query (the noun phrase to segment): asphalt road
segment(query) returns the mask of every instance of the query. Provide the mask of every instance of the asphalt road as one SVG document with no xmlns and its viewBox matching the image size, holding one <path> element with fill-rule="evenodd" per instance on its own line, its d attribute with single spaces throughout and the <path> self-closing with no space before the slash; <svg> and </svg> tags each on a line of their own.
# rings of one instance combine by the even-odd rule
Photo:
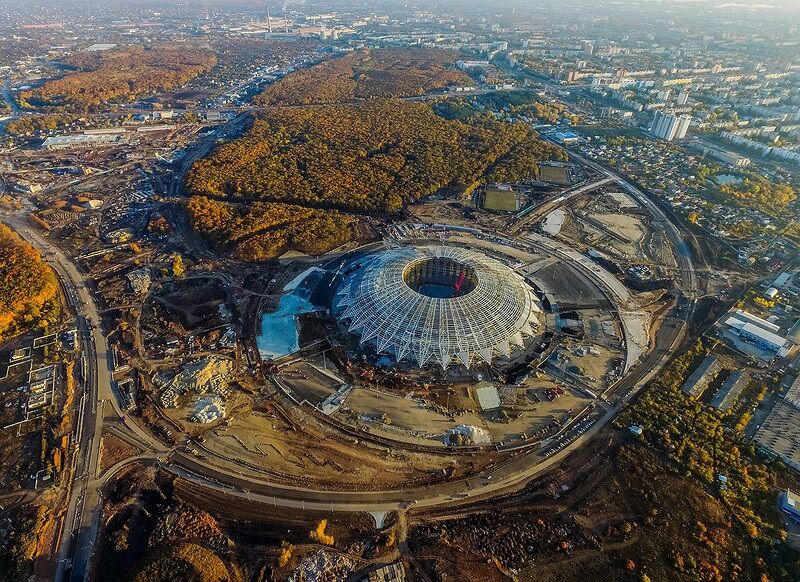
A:
<svg viewBox="0 0 800 582">
<path fill-rule="evenodd" d="M 340 492 L 312 490 L 258 482 L 243 476 L 224 471 L 183 453 L 174 453 L 162 464 L 162 468 L 193 483 L 223 492 L 234 497 L 286 507 L 351 511 L 385 512 L 405 508 L 411 503 L 426 506 L 452 504 L 458 500 L 489 497 L 518 488 L 559 462 L 591 438 L 619 413 L 627 402 L 636 395 L 661 368 L 684 333 L 691 313 L 696 287 L 696 279 L 690 251 L 679 230 L 644 192 L 599 164 L 573 153 L 574 157 L 618 183 L 664 224 L 681 266 L 683 296 L 678 306 L 657 335 L 655 349 L 621 381 L 614 393 L 620 398 L 606 408 L 602 418 L 560 451 L 544 459 L 539 452 L 522 453 L 478 476 L 434 486 L 386 492 Z M 87 363 L 85 394 L 86 400 L 78 421 L 77 462 L 60 545 L 56 581 L 85 579 L 89 573 L 100 523 L 101 491 L 105 479 L 98 479 L 99 448 L 104 413 L 117 415 L 117 421 L 124 414 L 111 387 L 111 367 L 106 339 L 101 332 L 92 330 L 88 320 L 98 325 L 100 318 L 97 307 L 85 284 L 85 278 L 58 248 L 28 226 L 23 218 L 11 217 L 4 221 L 41 251 L 61 279 L 69 301 L 79 315 L 78 326 Z M 152 437 L 135 425 L 124 422 L 119 425 L 143 442 L 154 442 Z M 156 459 L 164 450 L 163 445 L 153 445 L 152 459 Z M 148 455 L 139 455 L 141 461 Z"/>
<path fill-rule="evenodd" d="M 84 580 L 99 526 L 102 481 L 98 479 L 99 452 L 104 411 L 113 412 L 120 418 L 124 413 L 112 391 L 111 378 L 112 366 L 106 338 L 99 329 L 93 329 L 101 320 L 96 304 L 86 285 L 86 279 L 56 245 L 52 244 L 30 226 L 23 217 L 11 216 L 2 220 L 41 252 L 46 262 L 52 266 L 61 281 L 68 302 L 77 314 L 77 325 L 86 363 L 85 384 L 75 432 L 80 436 L 75 447 L 76 458 L 70 499 L 66 509 L 59 549 L 58 563 L 55 580 Z M 151 442 L 152 438 L 138 428 L 127 424 L 127 428 Z"/>
<path fill-rule="evenodd" d="M 572 198 L 600 188 L 614 182 L 610 177 L 606 176 L 589 184 L 574 187 L 555 198 L 550 200 L 539 206 L 534 208 L 505 233 L 506 236 L 512 236 L 516 234 L 523 228 L 531 223 L 536 221 L 543 217 L 548 213 L 562 206 Z"/>
</svg>

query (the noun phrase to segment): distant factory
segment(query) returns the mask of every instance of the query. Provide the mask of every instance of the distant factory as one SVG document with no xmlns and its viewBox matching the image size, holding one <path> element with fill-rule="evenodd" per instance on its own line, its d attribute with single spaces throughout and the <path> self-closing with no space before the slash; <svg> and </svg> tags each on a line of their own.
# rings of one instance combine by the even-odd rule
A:
<svg viewBox="0 0 800 582">
<path fill-rule="evenodd" d="M 124 141 L 124 135 L 117 133 L 100 133 L 98 134 L 87 134 L 61 135 L 49 137 L 42 142 L 42 149 L 47 150 L 55 150 L 68 149 L 76 147 L 99 147 L 116 145 Z"/>
</svg>

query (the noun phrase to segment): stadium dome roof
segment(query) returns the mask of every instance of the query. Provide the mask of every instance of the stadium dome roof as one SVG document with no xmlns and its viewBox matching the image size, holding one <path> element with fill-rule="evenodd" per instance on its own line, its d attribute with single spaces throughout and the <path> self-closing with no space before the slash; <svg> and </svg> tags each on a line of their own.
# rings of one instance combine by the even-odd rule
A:
<svg viewBox="0 0 800 582">
<path fill-rule="evenodd" d="M 349 320 L 349 331 L 360 335 L 361 342 L 373 342 L 379 353 L 392 354 L 396 360 L 414 361 L 420 368 L 430 361 L 436 361 L 444 368 L 454 362 L 460 362 L 469 367 L 477 356 L 490 364 L 496 354 L 508 356 L 514 346 L 523 346 L 524 337 L 534 335 L 539 310 L 535 296 L 522 278 L 506 265 L 479 252 L 448 246 L 410 246 L 391 249 L 365 257 L 357 268 L 340 284 L 334 304 L 341 319 Z"/>
</svg>

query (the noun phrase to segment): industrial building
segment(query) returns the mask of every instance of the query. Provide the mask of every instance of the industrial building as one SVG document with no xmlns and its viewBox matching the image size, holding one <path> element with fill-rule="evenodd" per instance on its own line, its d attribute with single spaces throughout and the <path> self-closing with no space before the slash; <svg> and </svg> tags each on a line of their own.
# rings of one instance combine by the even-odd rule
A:
<svg viewBox="0 0 800 582">
<path fill-rule="evenodd" d="M 682 386 L 682 391 L 691 397 L 699 397 L 720 369 L 719 363 L 716 357 L 708 355 L 704 359 Z"/>
<path fill-rule="evenodd" d="M 754 440 L 762 452 L 771 457 L 778 457 L 785 463 L 796 471 L 800 471 L 800 411 L 796 406 L 783 399 L 779 399 L 754 436 Z"/>
<path fill-rule="evenodd" d="M 432 360 L 444 368 L 457 361 L 467 367 L 477 358 L 489 364 L 496 355 L 509 356 L 513 348 L 523 346 L 525 337 L 532 336 L 538 325 L 538 300 L 523 278 L 501 262 L 475 251 L 445 246 L 410 246 L 390 249 L 367 256 L 339 287 L 334 305 L 339 319 L 348 321 L 347 331 L 360 335 L 360 343 L 371 342 L 379 353 L 393 356 L 396 360 L 413 362 L 420 368 Z"/>
<path fill-rule="evenodd" d="M 787 340 L 778 334 L 772 333 L 750 323 L 745 323 L 738 328 L 740 337 L 751 341 L 758 347 L 762 349 L 779 353 L 784 351 Z"/>
<path fill-rule="evenodd" d="M 716 408 L 722 412 L 725 412 L 733 406 L 736 402 L 749 381 L 749 376 L 741 370 L 737 370 L 732 372 L 728 378 L 720 388 L 710 403 L 712 407 Z"/>
<path fill-rule="evenodd" d="M 375 570 L 370 571 L 366 578 L 366 582 L 403 582 L 407 579 L 402 561 L 395 563 L 383 566 Z"/>
<path fill-rule="evenodd" d="M 780 326 L 739 309 L 725 320 L 725 326 L 742 341 L 752 344 L 759 349 L 777 356 L 782 357 L 787 355 L 792 345 L 786 338 L 778 334 Z"/>
<path fill-rule="evenodd" d="M 689 148 L 702 152 L 704 156 L 708 156 L 716 160 L 737 168 L 746 167 L 752 163 L 751 159 L 730 150 L 719 147 L 701 140 L 692 140 L 689 144 Z"/>
<path fill-rule="evenodd" d="M 781 493 L 779 500 L 781 510 L 794 520 L 800 521 L 800 496 L 789 489 L 787 489 Z"/>
<path fill-rule="evenodd" d="M 761 451 L 771 457 L 778 457 L 785 463 L 795 470 L 800 472 L 800 376 L 794 380 L 785 393 L 776 403 L 755 434 L 754 439 Z"/>
<path fill-rule="evenodd" d="M 783 272 L 773 281 L 772 286 L 778 289 L 780 289 L 786 285 L 792 278 L 792 274 L 789 272 Z"/>
<path fill-rule="evenodd" d="M 117 133 L 104 133 L 100 134 L 86 134 L 64 135 L 49 137 L 42 142 L 42 149 L 47 150 L 54 150 L 67 149 L 75 147 L 92 147 L 111 146 L 119 143 L 123 141 L 124 137 Z"/>
<path fill-rule="evenodd" d="M 783 396 L 785 400 L 800 410 L 800 375 L 792 382 L 787 391 Z"/>
</svg>

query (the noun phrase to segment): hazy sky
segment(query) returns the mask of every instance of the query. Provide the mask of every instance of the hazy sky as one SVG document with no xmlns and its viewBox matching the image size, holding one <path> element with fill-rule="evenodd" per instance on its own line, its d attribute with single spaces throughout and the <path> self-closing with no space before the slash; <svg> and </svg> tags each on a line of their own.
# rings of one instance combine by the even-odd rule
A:
<svg viewBox="0 0 800 582">
<path fill-rule="evenodd" d="M 302 2 L 290 0 L 183 0 L 179 2 L 166 0 L 0 0 L 0 6 L 18 8 L 27 13 L 67 6 L 73 8 L 101 6 L 112 7 L 160 7 L 193 6 L 262 7 L 269 3 L 276 6 L 288 5 L 302 11 L 313 11 L 318 5 L 328 10 L 362 8 L 379 11 L 392 7 L 406 7 L 419 10 L 429 9 L 438 12 L 444 12 L 461 7 L 490 11 L 495 14 L 512 8 L 523 13 L 526 9 L 537 12 L 550 7 L 555 10 L 581 7 L 594 13 L 606 11 L 610 13 L 639 8 L 652 9 L 655 13 L 674 10 L 690 13 L 702 13 L 706 12 L 736 15 L 748 14 L 761 16 L 767 19 L 774 15 L 790 12 L 800 14 L 800 0 L 492 0 L 306 0 Z"/>
</svg>

